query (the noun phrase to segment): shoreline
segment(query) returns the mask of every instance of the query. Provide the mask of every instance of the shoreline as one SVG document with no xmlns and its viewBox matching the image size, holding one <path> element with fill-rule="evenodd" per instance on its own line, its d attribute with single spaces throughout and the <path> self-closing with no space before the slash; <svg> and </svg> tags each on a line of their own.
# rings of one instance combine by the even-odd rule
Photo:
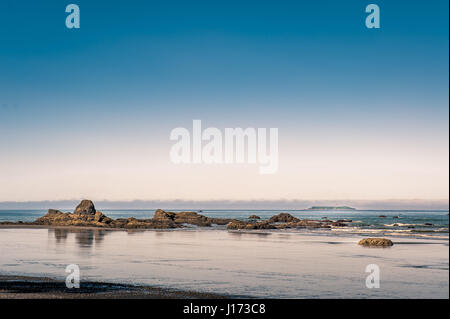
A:
<svg viewBox="0 0 450 319">
<path fill-rule="evenodd" d="M 408 237 L 427 237 L 445 234 L 448 238 L 448 217 L 444 222 L 441 217 L 434 216 L 434 219 L 419 218 L 394 214 L 379 214 L 374 216 L 364 217 L 356 215 L 342 216 L 334 214 L 332 218 L 327 212 L 335 213 L 341 211 L 335 207 L 330 210 L 328 206 L 319 206 L 322 217 L 305 215 L 294 216 L 285 212 L 281 212 L 275 215 L 265 213 L 256 215 L 249 212 L 245 216 L 241 214 L 237 216 L 220 216 L 199 214 L 203 211 L 189 211 L 173 212 L 157 209 L 152 216 L 135 216 L 110 217 L 101 212 L 96 210 L 94 203 L 86 198 L 78 204 L 72 213 L 53 209 L 49 209 L 45 215 L 39 217 L 33 221 L 0 221 L 0 229 L 52 229 L 76 231 L 87 230 L 91 231 L 112 230 L 140 231 L 147 230 L 169 230 L 184 229 L 191 230 L 205 227 L 212 228 L 220 227 L 231 231 L 260 230 L 264 231 L 291 230 L 311 230 L 311 232 L 322 231 L 326 232 L 331 231 L 352 233 L 363 236 L 379 234 L 381 236 L 400 236 L 408 234 Z M 355 210 L 347 206 L 342 206 L 343 208 Z"/>
<path fill-rule="evenodd" d="M 77 232 L 78 231 L 115 231 L 113 232 L 121 231 L 129 233 L 152 231 L 160 232 L 189 231 L 224 231 L 233 233 L 250 234 L 264 234 L 268 235 L 272 233 L 280 233 L 304 235 L 305 236 L 312 235 L 322 236 L 320 235 L 331 236 L 335 236 L 339 238 L 352 238 L 374 236 L 380 236 L 400 239 L 433 240 L 449 240 L 449 232 L 426 232 L 428 233 L 412 232 L 404 233 L 393 230 L 386 230 L 376 233 L 366 230 L 362 230 L 358 231 L 349 227 L 342 227 L 331 229 L 318 229 L 304 228 L 299 231 L 298 229 L 230 229 L 224 228 L 202 227 L 162 228 L 139 228 L 135 229 L 131 228 L 113 228 L 93 226 L 55 225 L 10 224 L 0 224 L 0 230 L 5 229 L 57 229 Z"/>
<path fill-rule="evenodd" d="M 75 288 L 71 289 L 67 288 L 64 281 L 48 277 L 43 277 L 15 275 L 0 275 L 0 299 L 129 299 L 224 299 L 233 297 L 211 293 L 205 293 L 194 291 L 185 291 L 167 288 L 163 288 L 146 285 L 136 285 L 108 282 L 84 281 L 80 282 L 80 288 Z"/>
</svg>

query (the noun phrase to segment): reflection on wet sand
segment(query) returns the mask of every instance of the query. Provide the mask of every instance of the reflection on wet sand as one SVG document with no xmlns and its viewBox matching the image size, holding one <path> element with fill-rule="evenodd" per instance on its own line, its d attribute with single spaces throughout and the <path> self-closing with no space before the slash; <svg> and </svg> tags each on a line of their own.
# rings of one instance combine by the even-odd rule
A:
<svg viewBox="0 0 450 319">
<path fill-rule="evenodd" d="M 434 239 L 422 240 L 408 238 L 394 239 L 395 244 L 392 249 L 367 249 L 358 245 L 358 237 L 329 235 L 274 232 L 238 232 L 218 230 L 172 231 L 134 231 L 130 232 L 99 229 L 42 228 L 24 229 L 0 229 L 0 238 L 2 253 L 0 257 L 1 272 L 28 275 L 44 275 L 51 278 L 65 278 L 67 265 L 78 264 L 84 279 L 120 283 L 145 284 L 182 290 L 216 292 L 238 296 L 283 298 L 448 298 L 448 241 Z M 377 290 L 366 288 L 366 265 L 377 263 L 383 273 L 382 287 Z"/>
<path fill-rule="evenodd" d="M 62 243 L 66 241 L 68 232 L 66 229 L 50 229 L 48 230 L 49 234 L 49 238 L 53 232 L 54 238 L 55 238 L 57 243 Z"/>
<path fill-rule="evenodd" d="M 250 232 L 252 231 L 246 232 L 239 231 L 237 232 L 233 231 L 229 231 L 228 234 L 230 237 L 234 237 L 234 239 L 238 239 L 239 240 L 249 238 L 265 238 L 273 234 L 266 232 Z"/>
<path fill-rule="evenodd" d="M 74 234 L 76 242 L 79 247 L 92 247 L 93 243 L 99 244 L 103 241 L 105 234 L 106 236 L 107 231 L 103 230 L 91 229 L 68 229 L 56 228 L 54 229 L 48 229 L 49 235 L 53 235 L 55 239 L 57 244 L 65 244 L 69 234 Z"/>
</svg>

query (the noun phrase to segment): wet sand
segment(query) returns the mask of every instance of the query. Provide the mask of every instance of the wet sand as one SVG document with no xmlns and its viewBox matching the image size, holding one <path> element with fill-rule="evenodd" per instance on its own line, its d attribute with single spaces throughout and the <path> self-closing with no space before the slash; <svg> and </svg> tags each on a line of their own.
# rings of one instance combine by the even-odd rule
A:
<svg viewBox="0 0 450 319">
<path fill-rule="evenodd" d="M 115 228 L 108 228 L 89 226 L 61 226 L 43 225 L 21 224 L 0 224 L 0 229 L 55 229 L 78 230 L 94 230 L 117 231 L 124 231 L 133 230 L 135 229 Z M 137 229 L 135 230 L 139 230 L 141 229 Z M 144 230 L 146 229 L 142 229 L 140 230 Z"/>
<path fill-rule="evenodd" d="M 1 298 L 214 298 L 222 296 L 261 298 L 448 298 L 448 239 L 397 237 L 387 237 L 395 243 L 392 248 L 367 248 L 357 244 L 363 235 L 337 232 L 332 230 L 318 233 L 311 231 L 231 231 L 214 229 L 150 230 L 127 231 L 96 228 L 64 227 L 0 227 L 0 270 Z M 80 265 L 82 283 L 89 285 L 74 293 L 65 289 L 65 267 L 70 264 Z M 370 264 L 377 264 L 381 271 L 381 289 L 366 289 L 366 267 Z M 40 277 L 54 278 L 49 284 Z M 29 276 L 21 282 L 20 277 L 13 276 Z"/>
<path fill-rule="evenodd" d="M 188 291 L 181 291 L 156 287 L 131 285 L 103 282 L 82 282 L 79 289 L 75 288 L 70 289 L 66 287 L 65 283 L 51 278 L 43 277 L 17 276 L 6 276 L 0 275 L 0 299 L 128 299 L 126 298 L 135 299 L 220 299 L 226 297 L 217 294 Z"/>
</svg>

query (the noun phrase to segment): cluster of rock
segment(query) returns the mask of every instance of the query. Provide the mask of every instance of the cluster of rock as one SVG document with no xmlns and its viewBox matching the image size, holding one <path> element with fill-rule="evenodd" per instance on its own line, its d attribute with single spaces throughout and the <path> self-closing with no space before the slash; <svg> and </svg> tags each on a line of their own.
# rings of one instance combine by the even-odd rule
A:
<svg viewBox="0 0 450 319">
<path fill-rule="evenodd" d="M 200 226 L 210 226 L 213 224 L 225 225 L 231 221 L 230 219 L 209 218 L 194 212 L 179 212 L 181 213 L 166 212 L 160 209 L 155 212 L 153 218 L 145 219 L 139 219 L 131 217 L 126 219 L 123 218 L 113 219 L 96 210 L 92 201 L 88 200 L 83 200 L 76 208 L 73 213 L 64 213 L 58 210 L 50 209 L 47 214 L 39 218 L 31 224 L 38 225 L 61 226 L 84 226 L 110 228 L 143 229 L 159 229 L 178 228 L 183 227 L 183 224 L 190 224 Z"/>
<path fill-rule="evenodd" d="M 178 225 L 188 224 L 205 227 L 211 226 L 212 224 L 221 225 L 225 225 L 231 222 L 233 219 L 214 218 L 210 218 L 202 215 L 195 212 L 177 212 L 179 213 L 168 212 L 158 209 L 154 215 L 153 220 L 158 221 L 168 222 L 172 222 Z"/>
<path fill-rule="evenodd" d="M 58 210 L 53 209 L 49 209 L 47 214 L 39 218 L 31 224 L 41 225 L 70 226 L 97 226 L 102 227 L 103 225 L 107 225 L 114 221 L 114 220 L 106 216 L 102 213 L 96 210 L 94 205 L 91 201 L 87 200 L 83 200 L 75 209 L 73 213 L 64 213 Z"/>
<path fill-rule="evenodd" d="M 217 218 L 210 218 L 192 211 L 180 212 L 169 212 L 159 209 L 155 211 L 153 218 L 144 219 L 130 218 L 123 218 L 113 219 L 96 210 L 93 202 L 89 200 L 83 200 L 75 209 L 73 213 L 66 213 L 53 209 L 49 209 L 47 214 L 30 223 L 19 223 L 21 224 L 55 226 L 80 226 L 110 228 L 139 229 L 164 229 L 184 227 L 186 224 L 207 227 L 214 225 L 226 225 L 226 228 L 231 230 L 248 229 L 274 229 L 297 228 L 328 228 L 346 226 L 345 221 L 317 220 L 299 219 L 287 213 L 281 213 L 272 217 L 266 221 L 261 221 L 259 216 L 254 215 L 250 216 L 247 221 L 233 219 Z"/>
<path fill-rule="evenodd" d="M 342 221 L 320 220 L 313 220 L 305 219 L 301 220 L 293 216 L 288 213 L 280 213 L 280 214 L 273 216 L 266 221 L 247 221 L 233 220 L 227 225 L 227 229 L 275 229 L 298 228 L 326 228 L 339 227 L 348 226 Z M 252 215 L 248 219 L 254 219 Z"/>
<path fill-rule="evenodd" d="M 269 219 L 264 221 L 260 221 L 260 217 L 255 215 L 249 216 L 247 221 L 233 219 L 213 218 L 207 217 L 197 213 L 188 211 L 175 213 L 166 211 L 159 209 L 155 211 L 153 218 L 145 219 L 139 219 L 131 217 L 126 219 L 123 218 L 113 219 L 96 210 L 92 201 L 88 200 L 83 200 L 75 209 L 73 213 L 64 213 L 58 210 L 49 209 L 47 214 L 30 223 L 19 222 L 15 223 L 9 222 L 0 222 L 0 224 L 5 224 L 10 225 L 19 224 L 57 226 L 82 226 L 106 228 L 139 229 L 161 229 L 178 228 L 183 227 L 187 224 L 205 227 L 215 225 L 226 225 L 226 229 L 233 230 L 278 229 L 295 228 L 327 228 L 347 226 L 347 222 L 352 222 L 352 220 L 342 220 L 334 221 L 326 219 L 319 220 L 299 219 L 287 213 L 283 213 L 273 216 Z M 376 247 L 386 247 L 393 246 L 392 240 L 381 238 L 366 238 L 359 241 L 358 245 Z"/>
</svg>

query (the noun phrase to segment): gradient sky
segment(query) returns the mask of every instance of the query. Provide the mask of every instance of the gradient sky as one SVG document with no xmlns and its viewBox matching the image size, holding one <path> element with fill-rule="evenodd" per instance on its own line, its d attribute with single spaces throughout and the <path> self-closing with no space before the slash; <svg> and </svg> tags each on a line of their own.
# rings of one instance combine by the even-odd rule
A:
<svg viewBox="0 0 450 319">
<path fill-rule="evenodd" d="M 126 1 L 118 4 L 114 1 L 2 1 L 0 6 L 0 201 L 59 200 L 87 197 L 94 200 L 173 199 L 197 200 L 224 199 L 238 200 L 315 199 L 345 200 L 424 199 L 448 199 L 449 188 L 448 1 L 254 1 Z M 278 174 L 259 175 L 257 165 L 174 165 L 169 161 L 170 131 L 177 126 L 191 129 L 193 119 L 200 119 L 205 127 L 279 127 L 280 159 Z M 71 31 L 65 27 L 65 5 L 77 3 L 81 10 L 81 29 Z M 377 3 L 381 10 L 381 29 L 366 29 L 365 24 L 365 5 Z"/>
</svg>

